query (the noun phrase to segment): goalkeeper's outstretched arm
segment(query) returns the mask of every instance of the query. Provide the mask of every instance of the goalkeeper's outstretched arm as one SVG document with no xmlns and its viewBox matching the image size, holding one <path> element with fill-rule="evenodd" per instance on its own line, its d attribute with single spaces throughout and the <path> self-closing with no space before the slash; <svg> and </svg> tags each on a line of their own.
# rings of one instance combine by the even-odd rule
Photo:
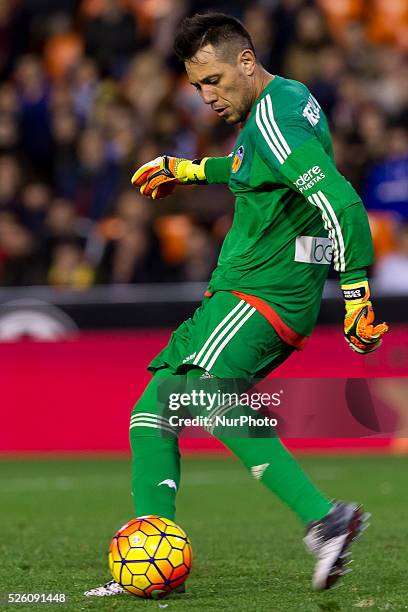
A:
<svg viewBox="0 0 408 612">
<path fill-rule="evenodd" d="M 231 157 L 210 158 L 206 158 L 199 160 L 189 160 L 182 158 L 171 157 L 165 155 L 157 158 L 141 166 L 133 175 L 131 181 L 133 186 L 137 187 L 141 194 L 152 199 L 159 199 L 167 196 L 171 194 L 177 185 L 206 184 L 227 184 L 229 180 L 231 163 Z"/>
</svg>

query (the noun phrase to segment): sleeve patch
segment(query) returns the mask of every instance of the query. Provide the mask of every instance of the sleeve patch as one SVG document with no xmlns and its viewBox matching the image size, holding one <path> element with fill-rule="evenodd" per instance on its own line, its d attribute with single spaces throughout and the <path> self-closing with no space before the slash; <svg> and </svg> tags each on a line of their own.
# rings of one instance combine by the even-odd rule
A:
<svg viewBox="0 0 408 612">
<path fill-rule="evenodd" d="M 315 98 L 310 94 L 306 105 L 303 110 L 302 114 L 309 122 L 313 126 L 317 125 L 320 119 L 320 112 L 321 108 L 319 104 Z"/>
</svg>

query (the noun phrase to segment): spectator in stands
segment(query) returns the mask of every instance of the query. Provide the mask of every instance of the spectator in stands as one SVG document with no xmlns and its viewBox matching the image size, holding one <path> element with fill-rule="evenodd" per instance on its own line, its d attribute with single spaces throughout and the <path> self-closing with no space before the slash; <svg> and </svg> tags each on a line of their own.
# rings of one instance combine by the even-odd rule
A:
<svg viewBox="0 0 408 612">
<path fill-rule="evenodd" d="M 94 280 L 94 273 L 92 268 L 89 263 L 85 260 L 83 252 L 80 246 L 75 242 L 67 241 L 56 246 L 53 252 L 51 265 L 48 276 L 49 284 L 57 288 L 80 290 L 86 289 L 92 285 Z"/>
<path fill-rule="evenodd" d="M 73 21 L 69 14 L 62 12 L 54 14 L 48 22 L 48 36 L 44 48 L 44 62 L 48 75 L 56 82 L 63 80 L 81 59 L 83 52 L 83 44 L 80 34 L 74 30 Z"/>
<path fill-rule="evenodd" d="M 345 72 L 345 63 L 338 48 L 332 45 L 329 45 L 322 48 L 318 53 L 316 58 L 317 64 L 317 69 L 316 73 L 310 81 L 310 90 L 319 102 L 330 120 L 335 107 L 338 99 L 338 92 L 339 84 Z"/>
<path fill-rule="evenodd" d="M 59 198 L 56 198 L 51 201 L 48 211 L 45 223 L 44 235 L 39 256 L 39 263 L 41 267 L 43 283 L 48 282 L 48 272 L 56 249 L 59 245 L 69 243 L 78 245 L 84 250 L 88 239 L 88 235 L 91 230 L 91 222 L 88 220 L 80 219 L 76 214 L 73 202 Z"/>
<path fill-rule="evenodd" d="M 12 116 L 15 118 L 17 118 L 19 114 L 19 105 L 17 93 L 16 89 L 14 85 L 11 81 L 5 81 L 0 86 L 0 113 L 8 116 Z"/>
<path fill-rule="evenodd" d="M 33 171 L 41 177 L 49 177 L 49 172 L 51 157 L 50 115 L 49 110 L 50 90 L 46 80 L 43 66 L 39 58 L 33 55 L 26 55 L 18 60 L 15 75 L 19 105 L 21 133 L 24 153 Z"/>
<path fill-rule="evenodd" d="M 42 241 L 44 237 L 46 216 L 51 202 L 51 191 L 47 184 L 33 181 L 27 184 L 22 191 L 21 198 L 21 206 L 18 212 L 21 223 L 28 229 L 38 242 Z"/>
<path fill-rule="evenodd" d="M 80 127 L 78 119 L 71 109 L 65 109 L 54 112 L 51 118 L 52 151 L 53 185 L 57 193 L 73 195 L 70 186 L 71 177 L 75 176 L 77 163 L 77 149 L 80 133 Z"/>
<path fill-rule="evenodd" d="M 12 0 L 3 0 L 0 4 L 0 81 L 8 77 L 12 67 L 13 63 L 18 52 L 18 38 L 16 30 L 16 25 L 15 12 L 13 12 L 13 7 Z"/>
<path fill-rule="evenodd" d="M 98 128 L 88 128 L 81 132 L 78 149 L 78 158 L 75 166 L 71 167 L 57 187 L 58 194 L 74 201 L 78 214 L 93 220 L 98 220 L 111 212 L 118 194 L 120 173 L 117 164 L 108 159 L 105 141 L 101 132 Z"/>
<path fill-rule="evenodd" d="M 101 254 L 98 271 L 98 278 L 106 282 L 119 283 L 125 283 L 154 282 L 166 279 L 164 267 L 159 244 L 152 226 L 152 211 L 150 205 L 138 194 L 133 191 L 125 190 L 118 199 L 115 214 L 110 218 L 99 224 L 99 238 Z M 91 246 L 90 250 L 94 250 Z"/>
<path fill-rule="evenodd" d="M 394 127 L 388 130 L 387 143 L 387 152 L 385 158 L 377 165 L 372 169 L 368 176 L 365 187 L 365 196 L 364 200 L 368 209 L 373 210 L 385 210 L 392 211 L 401 216 L 405 221 L 408 221 L 408 130 L 402 127 Z"/>
<path fill-rule="evenodd" d="M 0 156 L 6 155 L 15 156 L 19 154 L 21 141 L 19 118 L 19 104 L 16 89 L 10 82 L 6 82 L 0 85 Z"/>
<path fill-rule="evenodd" d="M 296 19 L 295 34 L 295 40 L 288 48 L 284 66 L 285 76 L 308 83 L 312 79 L 318 74 L 318 55 L 321 49 L 330 44 L 330 39 L 326 25 L 320 12 L 314 7 L 310 6 L 306 6 L 301 9 L 298 14 Z"/>
<path fill-rule="evenodd" d="M 57 198 L 53 200 L 48 212 L 46 221 L 48 238 L 55 242 L 64 241 L 70 238 L 74 238 L 80 235 L 79 228 L 78 219 L 76 215 L 73 202 L 61 198 Z"/>
<path fill-rule="evenodd" d="M 357 129 L 358 138 L 362 146 L 362 150 L 365 151 L 365 163 L 371 166 L 383 158 L 386 153 L 386 143 L 384 135 L 387 131 L 387 123 L 385 115 L 380 108 L 370 104 L 364 111 L 359 118 Z"/>
<path fill-rule="evenodd" d="M 386 256 L 380 260 L 375 269 L 376 288 L 384 291 L 388 293 L 401 293 L 408 294 L 408 222 L 400 227 L 398 235 L 398 243 L 396 251 Z"/>
<path fill-rule="evenodd" d="M 217 251 L 215 244 L 210 235 L 205 228 L 196 225 L 192 225 L 187 235 L 185 257 L 185 261 L 180 270 L 179 280 L 186 281 L 197 281 L 206 282 L 208 279 L 216 263 Z"/>
<path fill-rule="evenodd" d="M 106 143 L 106 147 L 107 159 L 120 168 L 120 182 L 122 187 L 127 189 L 129 185 L 129 176 L 133 170 L 136 156 L 138 152 L 137 139 L 137 132 L 135 129 L 135 118 L 133 110 L 129 104 L 119 99 L 115 99 L 107 105 L 104 113 L 100 115 L 99 123 L 103 130 Z"/>
<path fill-rule="evenodd" d="M 135 127 L 143 134 L 149 129 L 153 129 L 152 119 L 159 103 L 167 97 L 171 97 L 174 85 L 174 81 L 165 64 L 164 60 L 157 51 L 150 49 L 137 54 L 131 62 L 126 73 L 121 82 L 121 86 L 124 97 L 131 105 L 136 113 L 135 120 Z"/>
<path fill-rule="evenodd" d="M 10 212 L 0 212 L 0 274 L 1 284 L 14 286 L 29 285 L 36 282 L 36 274 L 37 260 L 34 260 L 34 266 L 32 257 L 35 253 L 34 246 L 34 241 L 30 232 L 19 223 L 15 214 Z"/>
<path fill-rule="evenodd" d="M 268 70 L 271 63 L 271 54 L 273 47 L 274 24 L 270 14 L 266 7 L 258 4 L 250 4 L 243 13 L 243 22 L 250 34 L 257 51 L 257 55 L 261 64 Z"/>
<path fill-rule="evenodd" d="M 7 155 L 0 156 L 0 211 L 14 211 L 20 206 L 20 192 L 22 173 L 20 164 L 15 156 Z"/>
<path fill-rule="evenodd" d="M 90 56 L 95 58 L 103 73 L 117 78 L 123 73 L 131 56 L 135 53 L 138 47 L 137 31 L 134 16 L 126 11 L 117 0 L 101 0 L 99 13 L 85 21 L 83 32 L 85 41 L 86 53 Z M 85 0 L 84 5 L 89 4 Z"/>
<path fill-rule="evenodd" d="M 197 135 L 190 127 L 185 117 L 182 116 L 174 103 L 172 98 L 164 98 L 160 103 L 157 108 L 152 121 L 153 126 L 152 133 L 153 139 L 158 148 L 162 150 L 171 151 L 176 155 L 187 158 L 195 158 L 197 155 Z"/>
<path fill-rule="evenodd" d="M 83 123 L 92 119 L 92 113 L 98 93 L 99 87 L 99 71 L 96 63 L 94 59 L 88 57 L 84 57 L 75 65 L 71 71 L 70 78 L 70 88 L 72 93 L 73 109 L 79 118 Z"/>
<path fill-rule="evenodd" d="M 14 116 L 6 114 L 0 115 L 0 154 L 9 154 L 14 155 L 18 153 L 20 137 L 18 122 Z"/>
</svg>

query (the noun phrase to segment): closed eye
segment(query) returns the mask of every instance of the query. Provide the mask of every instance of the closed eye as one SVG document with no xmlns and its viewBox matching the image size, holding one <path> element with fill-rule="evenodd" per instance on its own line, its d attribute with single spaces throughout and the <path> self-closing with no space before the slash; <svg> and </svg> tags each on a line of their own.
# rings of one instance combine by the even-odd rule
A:
<svg viewBox="0 0 408 612">
<path fill-rule="evenodd" d="M 191 82 L 191 83 L 195 88 L 198 91 L 202 90 L 201 89 L 201 84 L 207 85 L 207 84 L 212 85 L 217 85 L 220 81 L 220 76 L 218 75 L 212 75 L 203 79 L 202 80 L 200 85 L 200 83 Z"/>
</svg>

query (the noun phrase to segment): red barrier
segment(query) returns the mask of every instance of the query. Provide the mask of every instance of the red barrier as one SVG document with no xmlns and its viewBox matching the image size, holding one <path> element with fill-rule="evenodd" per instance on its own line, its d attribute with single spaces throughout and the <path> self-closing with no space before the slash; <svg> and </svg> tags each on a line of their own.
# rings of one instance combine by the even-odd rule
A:
<svg viewBox="0 0 408 612">
<path fill-rule="evenodd" d="M 169 336 L 169 331 L 150 331 L 99 333 L 84 333 L 74 340 L 52 343 L 28 341 L 0 344 L 0 376 L 2 394 L 0 452 L 115 452 L 128 450 L 128 420 L 131 409 L 150 377 L 146 370 L 147 363 L 163 347 Z M 352 353 L 343 340 L 340 328 L 317 329 L 305 350 L 292 356 L 275 374 L 278 378 L 305 377 L 325 378 L 346 377 L 378 378 L 383 377 L 403 377 L 408 375 L 408 326 L 394 326 L 380 351 L 365 357 Z M 299 448 L 317 447 L 362 445 L 362 440 L 351 441 L 307 441 L 292 441 L 289 445 Z M 186 450 L 220 450 L 220 445 L 211 439 L 184 440 L 183 445 Z M 384 440 L 377 440 L 368 445 L 383 447 L 388 443 Z"/>
</svg>

